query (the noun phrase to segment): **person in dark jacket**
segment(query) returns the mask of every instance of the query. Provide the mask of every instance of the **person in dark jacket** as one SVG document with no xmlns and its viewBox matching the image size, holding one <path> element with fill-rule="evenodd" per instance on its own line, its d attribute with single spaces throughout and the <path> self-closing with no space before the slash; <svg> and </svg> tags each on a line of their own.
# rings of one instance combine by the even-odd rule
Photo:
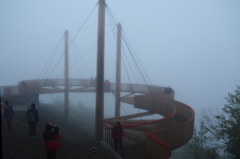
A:
<svg viewBox="0 0 240 159">
<path fill-rule="evenodd" d="M 9 106 L 9 101 L 5 101 L 4 104 L 5 104 L 4 113 L 4 118 L 7 122 L 8 126 L 8 130 L 11 130 L 11 120 L 13 119 L 14 115 L 13 107 L 10 105 Z"/>
<path fill-rule="evenodd" d="M 123 149 L 122 141 L 123 137 L 123 130 L 119 121 L 117 121 L 114 126 L 112 130 L 112 137 L 114 141 L 115 146 L 115 150 L 117 151 L 117 147 L 118 143 L 119 143 L 121 150 L 122 154 L 124 154 Z"/>
<path fill-rule="evenodd" d="M 49 123 L 45 125 L 45 129 L 43 133 L 44 144 L 45 143 L 46 143 L 50 141 L 57 140 L 59 140 L 59 128 L 55 125 L 51 123 Z M 47 153 L 47 159 L 56 159 L 56 150 L 48 150 L 45 144 L 45 148 Z"/>
<path fill-rule="evenodd" d="M 36 127 L 38 120 L 39 122 L 39 118 L 38 109 L 37 111 L 35 103 L 32 103 L 31 106 L 31 108 L 27 110 L 26 116 L 29 127 L 29 131 L 28 132 L 29 134 L 29 138 L 36 138 Z"/>
</svg>

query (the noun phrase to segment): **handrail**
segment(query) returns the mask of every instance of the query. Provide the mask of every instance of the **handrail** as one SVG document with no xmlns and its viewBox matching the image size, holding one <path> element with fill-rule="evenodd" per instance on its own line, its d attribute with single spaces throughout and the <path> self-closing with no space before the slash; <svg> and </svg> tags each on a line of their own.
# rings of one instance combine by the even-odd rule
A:
<svg viewBox="0 0 240 159">
<path fill-rule="evenodd" d="M 170 118 L 175 118 L 183 115 L 184 119 L 185 118 L 183 122 L 177 123 L 175 120 L 175 123 L 164 127 L 161 126 L 152 128 L 152 130 L 150 131 L 144 131 L 144 133 L 147 137 L 148 138 L 143 138 L 146 145 L 147 155 L 149 159 L 152 159 L 159 158 L 159 156 L 164 159 L 168 159 L 171 151 L 183 145 L 191 139 L 193 133 L 193 129 L 194 121 L 195 114 L 192 108 L 185 104 L 168 98 L 166 98 L 159 96 L 155 96 L 155 99 L 159 102 L 154 102 L 156 103 L 150 101 L 150 104 L 159 104 L 161 105 L 156 105 L 153 107 L 164 107 L 163 105 L 166 104 L 165 107 L 169 107 L 173 107 L 173 111 L 169 115 L 164 118 L 160 119 L 150 122 L 144 122 L 139 124 L 123 125 L 123 130 L 127 132 L 127 129 L 132 130 L 139 130 L 143 131 L 144 129 L 141 129 L 141 125 L 142 126 L 145 125 L 150 125 L 154 123 L 160 123 Z M 151 109 L 151 106 L 147 105 L 149 106 L 144 107 L 144 98 L 147 98 L 152 99 L 153 95 L 142 95 L 138 96 L 135 96 L 135 102 L 129 102 L 131 103 L 135 103 L 135 108 L 138 104 L 137 102 L 138 98 L 140 103 L 138 107 L 145 109 L 150 107 Z M 183 140 L 175 140 L 176 142 L 175 143 L 170 139 L 167 138 L 175 138 L 177 132 L 182 139 Z M 114 127 L 107 127 L 106 126 L 105 131 L 111 130 Z M 140 128 L 136 129 L 133 128 L 136 127 L 140 127 Z M 188 132 L 184 133 L 186 128 Z M 161 134 L 163 136 L 164 140 L 161 138 Z M 128 142 L 128 144 L 133 144 L 130 142 Z M 182 112 L 181 109 L 185 109 Z M 163 135 L 163 132 L 167 132 L 165 133 Z M 150 129 L 145 129 L 145 130 L 149 130 Z M 161 114 L 161 112 L 157 113 Z M 111 142 L 109 142 L 110 144 L 111 146 Z M 153 109 L 152 107 L 151 112 Z M 183 132 L 183 134 L 180 133 Z M 135 136 L 137 136 L 136 133 Z M 185 129 L 183 128 L 186 127 Z M 157 145 L 155 144 L 158 143 Z M 153 145 L 155 146 L 150 146 Z"/>
<path fill-rule="evenodd" d="M 177 101 L 176 102 L 180 103 L 184 106 L 188 108 L 191 112 L 191 117 L 186 121 L 178 125 L 172 126 L 174 127 L 167 128 L 160 130 L 153 131 L 149 132 L 146 132 L 147 135 L 151 136 L 153 136 L 148 134 L 152 133 L 156 133 L 155 132 L 167 130 L 179 127 L 188 123 L 192 121 L 193 120 L 194 120 L 195 113 L 194 112 L 192 108 L 187 105 Z M 171 100 L 170 98 L 169 100 Z"/>
<path fill-rule="evenodd" d="M 124 125 L 121 127 L 125 128 L 138 126 L 151 124 L 163 121 L 173 117 L 175 114 L 176 113 L 176 109 L 174 108 L 173 107 L 173 112 L 171 114 L 164 118 L 155 120 L 151 122 L 146 122 L 138 124 Z M 105 127 L 105 129 L 111 129 L 114 127 L 112 126 L 108 126 L 110 127 Z M 103 122 L 104 122 L 107 120 L 105 119 Z"/>
</svg>

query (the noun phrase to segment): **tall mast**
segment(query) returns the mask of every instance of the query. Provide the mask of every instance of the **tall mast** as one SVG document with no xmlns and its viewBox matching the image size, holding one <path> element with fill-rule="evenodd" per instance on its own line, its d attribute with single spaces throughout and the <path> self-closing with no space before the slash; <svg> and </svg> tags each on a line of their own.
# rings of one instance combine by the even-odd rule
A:
<svg viewBox="0 0 240 159">
<path fill-rule="evenodd" d="M 120 89 L 121 81 L 121 28 L 122 30 L 120 22 L 117 26 L 117 50 L 116 67 L 116 86 L 115 103 L 115 117 L 119 117 L 120 115 L 120 95 L 121 87 Z"/>
<path fill-rule="evenodd" d="M 98 16 L 98 28 L 97 47 L 97 64 L 96 83 L 96 109 L 95 128 L 95 136 L 97 140 L 103 140 L 103 127 L 102 123 L 104 118 L 104 51 L 105 37 L 104 39 L 105 31 L 105 0 L 99 0 L 98 5 L 99 5 Z"/>
<path fill-rule="evenodd" d="M 64 93 L 65 111 L 64 111 L 66 116 L 68 116 L 69 110 L 69 74 L 68 69 L 69 71 L 68 66 L 68 32 L 66 29 L 65 34 L 65 72 L 64 70 L 65 74 L 65 86 Z"/>
</svg>

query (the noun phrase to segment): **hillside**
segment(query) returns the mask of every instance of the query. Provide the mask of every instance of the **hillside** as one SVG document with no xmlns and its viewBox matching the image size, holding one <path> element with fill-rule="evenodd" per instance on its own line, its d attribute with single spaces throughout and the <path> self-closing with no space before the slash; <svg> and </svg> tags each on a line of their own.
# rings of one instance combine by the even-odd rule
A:
<svg viewBox="0 0 240 159">
<path fill-rule="evenodd" d="M 12 130 L 8 132 L 6 121 L 1 118 L 2 137 L 3 159 L 13 158 L 18 159 L 42 159 L 46 158 L 46 153 L 44 149 L 43 144 L 42 133 L 44 129 L 44 125 L 49 122 L 57 124 L 60 129 L 60 133 L 61 137 L 60 142 L 60 147 L 57 151 L 57 159 L 90 159 L 95 157 L 95 159 L 112 159 L 116 158 L 112 152 L 112 151 L 106 148 L 99 142 L 95 140 L 91 137 L 83 133 L 77 128 L 72 125 L 68 122 L 64 120 L 55 113 L 51 113 L 54 111 L 48 111 L 40 108 L 39 111 L 40 117 L 40 121 L 37 126 L 37 139 L 28 139 L 28 126 L 25 120 L 25 115 L 26 111 L 15 111 L 15 117 L 12 123 Z M 91 147 L 97 147 L 97 152 L 95 156 L 92 155 Z"/>
</svg>

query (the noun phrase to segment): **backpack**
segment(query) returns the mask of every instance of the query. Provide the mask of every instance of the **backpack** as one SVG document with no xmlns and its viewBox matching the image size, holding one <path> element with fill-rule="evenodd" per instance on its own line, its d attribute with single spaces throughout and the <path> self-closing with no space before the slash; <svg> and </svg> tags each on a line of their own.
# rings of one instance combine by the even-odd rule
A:
<svg viewBox="0 0 240 159">
<path fill-rule="evenodd" d="M 31 111 L 30 110 L 27 116 L 27 121 L 30 122 L 34 122 L 35 120 L 34 113 Z"/>
</svg>

